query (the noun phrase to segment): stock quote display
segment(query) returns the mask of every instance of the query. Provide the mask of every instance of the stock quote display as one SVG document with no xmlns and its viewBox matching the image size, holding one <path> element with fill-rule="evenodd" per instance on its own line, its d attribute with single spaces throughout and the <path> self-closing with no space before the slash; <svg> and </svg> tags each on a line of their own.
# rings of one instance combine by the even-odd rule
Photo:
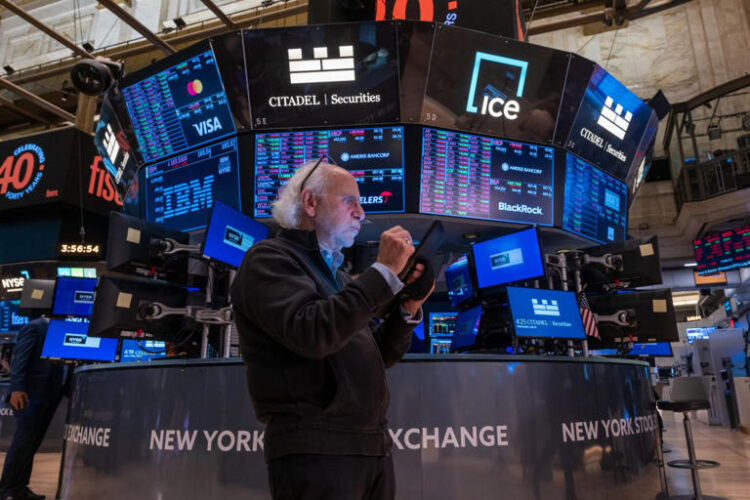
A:
<svg viewBox="0 0 750 500">
<path fill-rule="evenodd" d="M 206 226 L 210 210 L 215 199 L 240 210 L 240 189 L 238 147 L 238 142 L 235 137 L 215 144 L 192 151 L 144 168 L 146 188 L 144 196 L 146 220 L 180 231 L 188 231 Z"/>
<path fill-rule="evenodd" d="M 207 50 L 133 84 L 123 87 L 122 92 L 144 162 L 154 161 L 184 150 L 212 141 L 236 132 L 212 50 Z"/>
<path fill-rule="evenodd" d="M 366 213 L 393 213 L 404 212 L 404 190 L 403 127 L 393 127 L 344 129 L 257 134 L 255 138 L 255 172 L 254 217 L 271 217 L 272 202 L 277 198 L 279 191 L 291 178 L 299 167 L 309 162 L 328 156 L 337 164 L 351 173 L 357 181 L 360 193 L 360 202 Z"/>
<path fill-rule="evenodd" d="M 554 149 L 550 147 L 427 128 L 423 128 L 420 213 L 543 225 L 553 225 L 554 177 Z"/>
<path fill-rule="evenodd" d="M 586 162 L 570 154 L 566 154 L 565 186 L 562 228 L 601 243 L 606 243 L 625 240 L 627 232 L 628 189 L 625 184 L 599 170 Z"/>
<path fill-rule="evenodd" d="M 750 225 L 746 225 L 699 239 L 693 240 L 695 259 L 697 265 L 696 270 L 699 276 L 742 267 L 750 266 Z"/>
</svg>

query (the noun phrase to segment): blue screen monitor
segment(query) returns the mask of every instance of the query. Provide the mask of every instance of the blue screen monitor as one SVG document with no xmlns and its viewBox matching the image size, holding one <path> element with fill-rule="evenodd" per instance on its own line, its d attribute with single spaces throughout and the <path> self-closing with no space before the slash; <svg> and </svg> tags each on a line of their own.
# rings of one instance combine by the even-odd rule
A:
<svg viewBox="0 0 750 500">
<path fill-rule="evenodd" d="M 590 164 L 568 153 L 566 153 L 566 165 L 562 228 L 603 244 L 622 241 L 627 237 L 628 189 L 625 183 L 599 170 Z"/>
<path fill-rule="evenodd" d="M 472 245 L 472 254 L 479 290 L 485 290 L 495 286 L 538 278 L 544 276 L 544 266 L 537 231 L 534 227 Z"/>
<path fill-rule="evenodd" d="M 615 348 L 608 348 L 606 349 L 589 350 L 589 354 L 592 356 L 617 356 L 619 351 Z"/>
<path fill-rule="evenodd" d="M 456 328 L 452 340 L 451 349 L 454 350 L 475 344 L 478 333 L 481 320 L 482 310 L 482 306 L 479 305 L 458 314 L 456 322 Z"/>
<path fill-rule="evenodd" d="M 451 303 L 454 307 L 459 305 L 472 298 L 474 294 L 470 272 L 468 258 L 465 253 L 445 270 L 445 275 L 448 292 L 448 296 Z"/>
<path fill-rule="evenodd" d="M 575 293 L 563 291 L 528 288 L 507 287 L 507 292 L 516 337 L 578 339 L 586 339 L 585 333 Z"/>
<path fill-rule="evenodd" d="M 144 163 L 158 160 L 180 152 L 221 138 L 234 133 L 235 129 L 226 94 L 212 50 L 188 49 L 170 59 L 174 64 L 158 72 L 148 69 L 128 76 L 121 81 L 122 93 Z M 154 65 L 157 69 L 168 63 Z"/>
<path fill-rule="evenodd" d="M 268 236 L 269 228 L 247 216 L 220 202 L 214 202 L 203 244 L 202 252 L 205 257 L 217 260 L 235 268 L 239 267 L 247 250 L 258 241 L 264 239 Z"/>
<path fill-rule="evenodd" d="M 88 278 L 58 277 L 55 292 L 53 311 L 53 315 L 67 315 L 84 317 L 90 316 L 93 309 L 97 280 Z"/>
<path fill-rule="evenodd" d="M 184 232 L 205 227 L 212 204 L 217 200 L 241 210 L 238 139 L 234 137 L 214 144 L 199 148 L 143 168 L 145 183 L 144 198 L 145 220 L 168 228 Z"/>
<path fill-rule="evenodd" d="M 88 321 L 72 321 L 50 320 L 41 356 L 45 358 L 93 361 L 114 361 L 117 349 L 118 339 L 89 337 L 87 333 L 89 325 Z"/>
<path fill-rule="evenodd" d="M 165 341 L 160 341 L 140 340 L 122 339 L 120 362 L 139 362 L 148 361 L 152 359 L 165 357 Z"/>
<path fill-rule="evenodd" d="M 709 339 L 710 334 L 715 332 L 715 327 L 697 327 L 693 328 L 686 328 L 686 335 L 688 343 L 691 343 L 696 340 L 705 340 Z"/>
<path fill-rule="evenodd" d="M 28 317 L 19 314 L 20 300 L 2 300 L 0 303 L 0 333 L 18 332 L 28 321 Z"/>
<path fill-rule="evenodd" d="M 670 342 L 659 342 L 655 343 L 634 343 L 632 348 L 627 355 L 631 356 L 643 356 L 666 357 L 671 357 L 673 354 Z"/>
<path fill-rule="evenodd" d="M 254 218 L 271 217 L 272 205 L 277 198 L 280 190 L 301 166 L 327 155 L 338 165 L 350 172 L 357 182 L 360 193 L 360 202 L 366 213 L 396 213 L 405 211 L 404 158 L 404 126 L 387 127 L 299 131 L 255 134 L 255 173 Z"/>
<path fill-rule="evenodd" d="M 428 326 L 427 337 L 445 337 L 449 338 L 453 336 L 456 326 L 457 312 L 430 312 L 428 315 Z"/>
</svg>

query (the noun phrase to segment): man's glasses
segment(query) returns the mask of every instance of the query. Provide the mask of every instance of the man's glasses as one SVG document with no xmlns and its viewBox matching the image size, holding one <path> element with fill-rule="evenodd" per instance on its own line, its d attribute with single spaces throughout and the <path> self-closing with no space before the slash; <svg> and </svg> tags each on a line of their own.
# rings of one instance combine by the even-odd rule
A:
<svg viewBox="0 0 750 500">
<path fill-rule="evenodd" d="M 330 164 L 337 165 L 328 155 L 322 155 L 316 163 L 310 170 L 304 178 L 300 185 L 300 192 L 303 190 L 306 183 L 312 174 L 318 167 L 321 164 L 322 160 L 327 159 Z"/>
</svg>

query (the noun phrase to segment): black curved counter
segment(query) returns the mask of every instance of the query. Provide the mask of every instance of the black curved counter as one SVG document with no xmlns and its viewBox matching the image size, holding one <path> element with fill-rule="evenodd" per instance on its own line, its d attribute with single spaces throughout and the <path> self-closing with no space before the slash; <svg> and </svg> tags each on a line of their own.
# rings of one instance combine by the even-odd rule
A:
<svg viewBox="0 0 750 500">
<path fill-rule="evenodd" d="M 464 355 L 411 355 L 387 372 L 392 400 L 389 415 L 399 499 L 527 499 L 654 499 L 661 489 L 657 464 L 657 421 L 646 363 L 598 358 L 552 358 L 521 356 Z M 66 428 L 60 498 L 65 499 L 181 499 L 269 499 L 262 449 L 263 427 L 254 418 L 240 359 L 173 361 L 90 366 L 77 370 Z"/>
</svg>

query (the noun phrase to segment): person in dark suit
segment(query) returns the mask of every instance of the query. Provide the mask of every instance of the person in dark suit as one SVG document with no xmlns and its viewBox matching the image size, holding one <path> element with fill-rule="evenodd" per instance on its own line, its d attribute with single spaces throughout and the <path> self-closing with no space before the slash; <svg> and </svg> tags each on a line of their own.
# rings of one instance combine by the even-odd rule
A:
<svg viewBox="0 0 750 500">
<path fill-rule="evenodd" d="M 28 487 L 31 475 L 34 456 L 40 445 L 64 393 L 65 366 L 41 359 L 41 354 L 49 323 L 47 318 L 39 318 L 28 323 L 19 332 L 11 364 L 10 395 L 10 403 L 15 412 L 16 428 L 5 461 L 0 482 L 0 500 L 29 499 L 45 499 L 44 495 L 35 494 Z"/>
</svg>

